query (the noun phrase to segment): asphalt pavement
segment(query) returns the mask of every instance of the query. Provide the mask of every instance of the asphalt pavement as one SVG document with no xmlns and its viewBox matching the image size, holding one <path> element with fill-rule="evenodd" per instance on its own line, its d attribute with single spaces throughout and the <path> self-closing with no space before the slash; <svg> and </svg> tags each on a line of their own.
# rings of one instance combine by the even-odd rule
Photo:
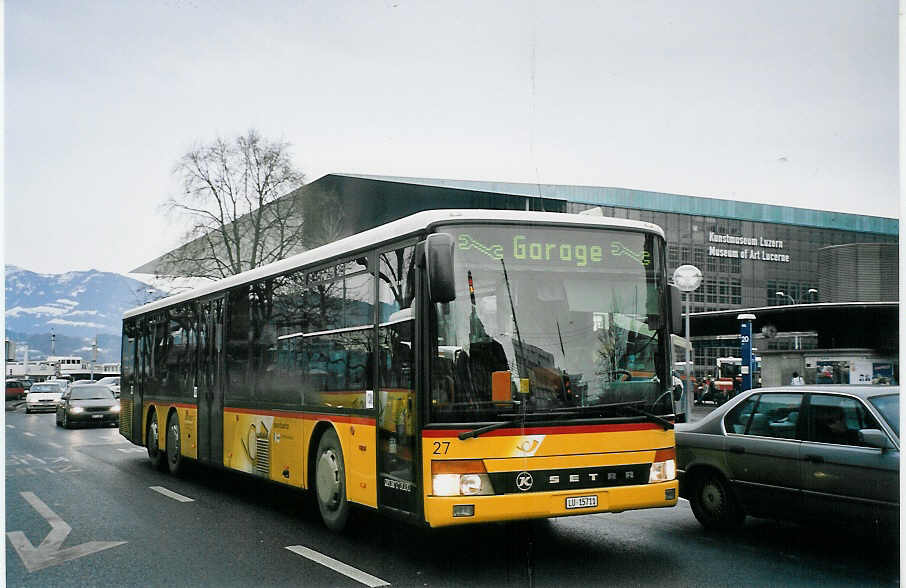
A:
<svg viewBox="0 0 906 588">
<path fill-rule="evenodd" d="M 702 531 L 684 500 L 675 508 L 582 516 L 525 523 L 483 525 L 433 530 L 408 525 L 373 513 L 359 511 L 348 531 L 338 535 L 325 529 L 307 494 L 233 473 L 195 465 L 178 478 L 153 470 L 143 449 L 128 442 L 113 428 L 63 430 L 55 426 L 53 414 L 24 414 L 24 407 L 6 412 L 6 584 L 43 587 L 64 585 L 271 586 L 436 586 L 743 585 L 882 585 L 898 583 L 899 555 L 897 541 L 854 535 L 850 529 L 816 528 L 752 519 L 737 533 L 718 534 Z"/>
</svg>

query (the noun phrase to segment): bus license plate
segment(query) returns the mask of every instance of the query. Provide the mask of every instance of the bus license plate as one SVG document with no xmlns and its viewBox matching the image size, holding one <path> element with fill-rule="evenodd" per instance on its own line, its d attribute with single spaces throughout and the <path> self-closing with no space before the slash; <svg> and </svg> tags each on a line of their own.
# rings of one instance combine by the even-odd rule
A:
<svg viewBox="0 0 906 588">
<path fill-rule="evenodd" d="M 575 509 L 596 507 L 598 503 L 596 495 L 589 496 L 567 497 L 566 500 L 566 509 Z"/>
</svg>

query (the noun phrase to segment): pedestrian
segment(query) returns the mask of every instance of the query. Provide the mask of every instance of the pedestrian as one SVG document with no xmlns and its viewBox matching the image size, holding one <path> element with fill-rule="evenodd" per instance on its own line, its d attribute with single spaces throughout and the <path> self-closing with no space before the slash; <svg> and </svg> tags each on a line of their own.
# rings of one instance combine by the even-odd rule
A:
<svg viewBox="0 0 906 588">
<path fill-rule="evenodd" d="M 799 373 L 794 371 L 793 374 L 791 381 L 791 385 L 798 386 L 803 385 L 805 384 L 804 379 L 798 374 Z"/>
</svg>

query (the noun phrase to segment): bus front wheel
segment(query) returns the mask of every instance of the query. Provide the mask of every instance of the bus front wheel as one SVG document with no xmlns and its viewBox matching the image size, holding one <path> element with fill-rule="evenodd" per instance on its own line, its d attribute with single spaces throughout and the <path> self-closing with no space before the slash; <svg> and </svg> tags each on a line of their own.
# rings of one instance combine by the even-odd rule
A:
<svg viewBox="0 0 906 588">
<path fill-rule="evenodd" d="M 346 491 L 345 469 L 342 451 L 338 437 L 334 429 L 329 429 L 320 439 L 317 452 L 315 488 L 318 505 L 321 516 L 326 526 L 333 531 L 341 531 L 345 526 L 349 516 L 350 506 L 347 500 Z"/>
</svg>

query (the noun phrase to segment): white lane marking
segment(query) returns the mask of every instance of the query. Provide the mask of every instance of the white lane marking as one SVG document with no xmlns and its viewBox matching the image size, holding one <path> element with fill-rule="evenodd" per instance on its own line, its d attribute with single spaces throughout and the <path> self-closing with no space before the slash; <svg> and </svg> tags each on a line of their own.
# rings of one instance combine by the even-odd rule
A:
<svg viewBox="0 0 906 588">
<path fill-rule="evenodd" d="M 8 538 L 28 571 L 32 572 L 126 543 L 122 541 L 107 542 L 91 541 L 65 549 L 61 549 L 63 543 L 72 530 L 70 526 L 63 520 L 32 492 L 21 492 L 20 495 L 51 525 L 51 530 L 36 549 L 30 541 L 22 531 L 7 532 Z"/>
<path fill-rule="evenodd" d="M 62 446 L 54 442 L 48 442 L 49 445 L 55 448 L 59 448 L 58 449 L 62 448 Z"/>
<path fill-rule="evenodd" d="M 193 502 L 194 499 L 189 498 L 160 486 L 151 486 L 149 488 L 163 495 L 178 501 L 183 502 Z"/>
<path fill-rule="evenodd" d="M 36 436 L 34 433 L 28 432 L 23 432 L 23 435 L 31 437 L 35 437 Z"/>
<path fill-rule="evenodd" d="M 137 447 L 128 447 L 124 448 L 118 448 L 117 451 L 125 453 L 134 452 L 144 453 L 145 449 Z"/>
<path fill-rule="evenodd" d="M 5 426 L 8 428 L 15 429 L 16 427 L 14 425 L 8 424 Z"/>
<path fill-rule="evenodd" d="M 334 559 L 300 545 L 287 546 L 286 549 L 322 565 L 370 587 L 375 588 L 385 586 L 391 586 L 388 582 Z"/>
</svg>

